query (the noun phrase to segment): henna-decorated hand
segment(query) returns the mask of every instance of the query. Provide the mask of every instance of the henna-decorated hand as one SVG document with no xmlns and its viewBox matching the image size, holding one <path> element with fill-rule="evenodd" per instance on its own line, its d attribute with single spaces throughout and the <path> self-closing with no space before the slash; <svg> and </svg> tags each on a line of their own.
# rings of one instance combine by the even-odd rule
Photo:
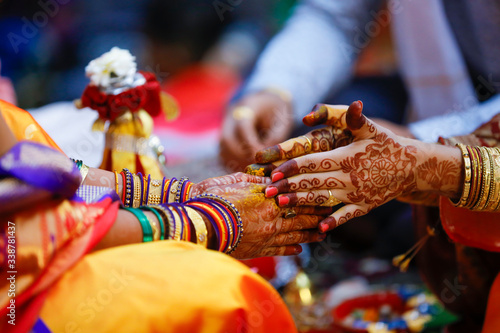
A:
<svg viewBox="0 0 500 333">
<path fill-rule="evenodd" d="M 367 119 L 362 113 L 362 103 L 358 101 L 351 104 L 345 113 L 339 117 L 327 108 L 319 108 L 307 117 L 315 122 L 331 123 L 336 120 L 339 128 L 344 128 L 344 133 L 350 132 L 352 144 L 329 151 L 318 149 L 319 153 L 305 155 L 298 153 L 297 145 L 304 141 L 300 137 L 289 140 L 287 144 L 282 144 L 265 150 L 260 156 L 275 156 L 267 160 L 297 155 L 302 155 L 279 165 L 271 173 L 273 183 L 266 188 L 266 196 L 271 197 L 279 194 L 277 200 L 279 205 L 285 207 L 299 205 L 320 205 L 326 202 L 331 195 L 345 204 L 320 224 L 320 230 L 324 232 L 337 226 L 354 217 L 360 216 L 396 197 L 415 191 L 434 191 L 450 197 L 458 197 L 460 192 L 461 166 L 462 161 L 459 149 L 456 148 L 423 143 L 419 141 L 401 137 Z"/>
<path fill-rule="evenodd" d="M 216 177 L 206 179 L 200 182 L 193 185 L 190 193 L 190 198 L 206 192 L 213 187 L 219 187 L 221 186 L 235 184 L 240 182 L 244 182 L 256 184 L 267 184 L 271 183 L 270 178 L 251 175 L 240 172 L 232 174 Z"/>
<path fill-rule="evenodd" d="M 265 198 L 264 193 L 265 185 L 243 182 L 234 184 L 224 185 L 210 188 L 207 192 L 221 196 L 233 203 L 239 211 L 242 218 L 244 231 L 242 240 L 232 256 L 241 259 L 279 255 L 293 255 L 301 252 L 300 243 L 318 242 L 324 239 L 325 235 L 318 232 L 318 223 L 333 211 L 328 207 L 301 207 L 293 208 L 297 214 L 294 218 L 284 218 L 287 209 L 278 207 L 273 199 Z"/>
</svg>

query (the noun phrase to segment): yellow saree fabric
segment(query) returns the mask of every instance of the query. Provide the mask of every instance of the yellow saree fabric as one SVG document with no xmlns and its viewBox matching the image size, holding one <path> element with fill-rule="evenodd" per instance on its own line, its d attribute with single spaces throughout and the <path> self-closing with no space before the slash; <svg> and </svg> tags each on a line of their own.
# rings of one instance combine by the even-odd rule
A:
<svg viewBox="0 0 500 333">
<path fill-rule="evenodd" d="M 83 258 L 78 264 L 68 271 L 50 291 L 40 316 L 53 332 L 264 332 L 297 332 L 292 319 L 279 295 L 264 279 L 250 271 L 247 267 L 226 255 L 186 242 L 163 241 L 153 243 L 125 246 L 97 252 Z"/>
<path fill-rule="evenodd" d="M 0 111 L 17 140 L 28 140 L 49 146 L 62 152 L 62 151 L 52 139 L 35 120 L 28 112 L 0 99 Z"/>
</svg>

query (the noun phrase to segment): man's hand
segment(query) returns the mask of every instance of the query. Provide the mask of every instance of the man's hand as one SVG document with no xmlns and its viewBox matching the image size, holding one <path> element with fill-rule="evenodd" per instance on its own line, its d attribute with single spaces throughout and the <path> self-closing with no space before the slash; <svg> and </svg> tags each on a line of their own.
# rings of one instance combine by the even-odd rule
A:
<svg viewBox="0 0 500 333">
<path fill-rule="evenodd" d="M 286 140 L 290 134 L 293 127 L 293 116 L 291 104 L 275 93 L 266 91 L 262 91 L 244 97 L 236 104 L 229 109 L 224 121 L 220 146 L 220 156 L 226 168 L 230 171 L 242 171 L 245 166 L 253 162 L 256 151 Z"/>
</svg>

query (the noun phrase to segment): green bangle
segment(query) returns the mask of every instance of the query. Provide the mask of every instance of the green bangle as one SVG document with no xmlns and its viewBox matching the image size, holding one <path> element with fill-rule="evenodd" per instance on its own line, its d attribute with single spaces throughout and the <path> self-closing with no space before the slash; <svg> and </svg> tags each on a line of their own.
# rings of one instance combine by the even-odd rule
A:
<svg viewBox="0 0 500 333">
<path fill-rule="evenodd" d="M 140 208 L 144 210 L 147 210 L 153 212 L 156 216 L 159 222 L 161 231 L 160 238 L 162 240 L 164 240 L 165 230 L 164 225 L 164 221 L 162 217 L 158 211 L 155 208 L 147 206 L 141 206 Z"/>
<path fill-rule="evenodd" d="M 143 242 L 149 242 L 153 241 L 153 234 L 151 225 L 145 214 L 141 210 L 136 208 L 124 207 L 123 209 L 130 212 L 131 213 L 138 219 L 141 225 L 143 233 Z"/>
</svg>

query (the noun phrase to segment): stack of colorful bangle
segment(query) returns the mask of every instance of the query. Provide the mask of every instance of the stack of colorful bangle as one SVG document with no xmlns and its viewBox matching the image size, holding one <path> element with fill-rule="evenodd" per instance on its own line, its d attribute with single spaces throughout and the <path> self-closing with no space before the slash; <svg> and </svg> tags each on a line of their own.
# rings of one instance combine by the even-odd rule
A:
<svg viewBox="0 0 500 333">
<path fill-rule="evenodd" d="M 143 242 L 147 242 L 159 240 L 168 239 L 183 241 L 190 241 L 198 244 L 207 247 L 208 243 L 208 233 L 206 223 L 203 217 L 210 222 L 214 230 L 217 241 L 217 250 L 229 254 L 233 253 L 241 241 L 243 234 L 243 225 L 241 217 L 238 211 L 234 205 L 225 199 L 219 196 L 211 194 L 203 194 L 182 204 L 178 203 L 174 203 L 161 205 L 143 206 L 139 208 L 134 208 L 126 207 L 124 209 L 134 214 L 139 221 L 143 231 Z M 153 212 L 156 216 L 160 225 L 159 229 L 155 222 L 150 221 L 144 213 L 144 209 Z"/>
<path fill-rule="evenodd" d="M 496 211 L 500 209 L 500 148 L 492 147 L 474 147 L 456 144 L 461 150 L 464 163 L 464 184 L 461 196 L 458 202 L 452 202 L 456 207 L 463 207 L 477 211 Z"/>
<path fill-rule="evenodd" d="M 235 251 L 236 248 L 241 241 L 243 234 L 243 225 L 241 217 L 235 206 L 230 202 L 222 197 L 212 194 L 203 194 L 189 200 L 185 204 L 186 206 L 194 209 L 205 216 L 210 222 L 214 229 L 217 239 L 217 247 L 218 251 L 230 254 Z"/>
<path fill-rule="evenodd" d="M 176 178 L 159 180 L 151 179 L 150 175 L 144 176 L 141 173 L 133 174 L 127 169 L 123 169 L 119 174 L 115 172 L 117 193 L 118 191 L 118 177 L 121 177 L 124 185 L 124 189 L 122 195 L 122 201 L 125 207 L 131 207 L 136 208 L 145 205 L 154 205 L 173 202 L 182 203 L 189 199 L 189 195 L 192 184 L 187 177 L 183 177 L 178 181 Z"/>
</svg>

